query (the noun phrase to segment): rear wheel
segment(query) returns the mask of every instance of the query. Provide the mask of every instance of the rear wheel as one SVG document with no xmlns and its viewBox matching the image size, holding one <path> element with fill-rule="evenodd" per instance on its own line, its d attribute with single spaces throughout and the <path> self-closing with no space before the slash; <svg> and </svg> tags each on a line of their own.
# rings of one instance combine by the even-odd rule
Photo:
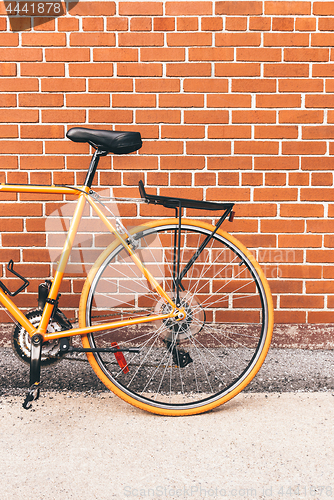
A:
<svg viewBox="0 0 334 500">
<path fill-rule="evenodd" d="M 241 391 L 254 377 L 264 360 L 269 347 L 273 325 L 273 306 L 269 287 L 261 269 L 249 251 L 231 235 L 219 230 L 184 276 L 179 296 L 179 305 L 185 309 L 185 318 L 180 321 L 173 319 L 151 322 L 97 332 L 83 337 L 83 345 L 88 348 L 117 346 L 121 348 L 139 347 L 140 353 L 88 353 L 88 359 L 95 372 L 105 385 L 124 400 L 140 408 L 156 413 L 168 415 L 185 415 L 207 411 L 229 400 Z M 115 242 L 106 249 L 94 265 L 85 283 L 80 302 L 80 326 L 95 325 L 120 319 L 132 318 L 167 313 L 170 307 L 150 285 L 135 265 L 123 246 Z M 133 233 L 136 244 L 136 253 L 145 266 L 174 301 L 177 300 L 173 279 L 176 267 L 174 261 L 174 244 L 178 226 L 175 219 L 146 224 Z M 181 236 L 180 271 L 184 268 L 206 237 L 212 233 L 214 227 L 202 222 L 182 220 Z"/>
</svg>

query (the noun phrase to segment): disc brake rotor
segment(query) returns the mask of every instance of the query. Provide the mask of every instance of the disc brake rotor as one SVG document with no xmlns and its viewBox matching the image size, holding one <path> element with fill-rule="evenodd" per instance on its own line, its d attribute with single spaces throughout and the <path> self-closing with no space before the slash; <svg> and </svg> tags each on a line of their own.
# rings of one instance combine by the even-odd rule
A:
<svg viewBox="0 0 334 500">
<path fill-rule="evenodd" d="M 166 330 L 163 331 L 165 341 L 170 342 L 174 342 L 177 337 L 177 342 L 191 338 L 198 334 L 202 329 L 205 323 L 205 312 L 195 297 L 186 292 L 181 292 L 180 295 L 181 302 L 180 307 L 184 308 L 186 314 L 184 320 L 177 320 L 174 318 L 163 320 L 160 322 L 167 328 L 168 332 L 166 336 Z M 162 298 L 157 304 L 155 308 L 156 314 L 165 314 L 169 312 L 170 305 L 166 303 Z"/>
</svg>

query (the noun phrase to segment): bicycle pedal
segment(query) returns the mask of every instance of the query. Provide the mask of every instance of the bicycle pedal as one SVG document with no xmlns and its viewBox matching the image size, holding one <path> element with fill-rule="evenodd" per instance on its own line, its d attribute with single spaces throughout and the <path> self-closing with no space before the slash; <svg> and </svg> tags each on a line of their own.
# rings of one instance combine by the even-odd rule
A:
<svg viewBox="0 0 334 500">
<path fill-rule="evenodd" d="M 29 389 L 25 399 L 22 405 L 24 409 L 30 409 L 32 406 L 31 402 L 34 401 L 38 400 L 40 395 L 40 382 L 35 382 Z"/>
</svg>

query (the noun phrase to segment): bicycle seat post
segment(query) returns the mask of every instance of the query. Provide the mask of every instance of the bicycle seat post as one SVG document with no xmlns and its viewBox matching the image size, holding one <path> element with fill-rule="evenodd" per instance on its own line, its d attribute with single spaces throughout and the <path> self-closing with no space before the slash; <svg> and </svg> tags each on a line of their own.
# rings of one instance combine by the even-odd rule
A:
<svg viewBox="0 0 334 500">
<path fill-rule="evenodd" d="M 91 146 L 95 148 L 95 151 L 92 157 L 86 177 L 84 184 L 84 186 L 91 187 L 99 161 L 100 157 L 102 156 L 106 156 L 109 152 L 98 148 L 94 144 L 90 143 Z"/>
</svg>

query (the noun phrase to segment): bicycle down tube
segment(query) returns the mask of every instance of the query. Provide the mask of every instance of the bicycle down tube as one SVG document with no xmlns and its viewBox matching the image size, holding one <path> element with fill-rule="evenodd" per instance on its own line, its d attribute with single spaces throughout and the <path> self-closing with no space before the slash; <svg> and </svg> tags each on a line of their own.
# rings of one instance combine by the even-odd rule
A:
<svg viewBox="0 0 334 500">
<path fill-rule="evenodd" d="M 184 315 L 183 307 L 178 308 L 152 275 L 143 264 L 127 242 L 119 233 L 99 208 L 89 194 L 90 188 L 86 186 L 78 188 L 74 187 L 56 186 L 18 185 L 4 184 L 0 184 L 0 192 L 32 193 L 55 194 L 66 194 L 70 195 L 77 194 L 79 197 L 66 238 L 58 265 L 52 283 L 47 301 L 44 307 L 40 323 L 37 330 L 8 296 L 0 288 L 0 301 L 14 317 L 27 331 L 31 337 L 37 333 L 43 335 L 43 341 L 47 341 L 77 335 L 86 335 L 91 332 L 94 332 L 160 320 L 165 320 L 171 318 L 182 319 Z M 86 201 L 88 201 L 95 212 L 99 217 L 107 228 L 118 240 L 122 244 L 137 267 L 162 298 L 172 306 L 172 311 L 166 314 L 155 315 L 123 320 L 82 328 L 77 328 L 49 333 L 46 330 L 52 314 L 53 309 L 56 303 L 60 286 L 81 218 Z"/>
</svg>

